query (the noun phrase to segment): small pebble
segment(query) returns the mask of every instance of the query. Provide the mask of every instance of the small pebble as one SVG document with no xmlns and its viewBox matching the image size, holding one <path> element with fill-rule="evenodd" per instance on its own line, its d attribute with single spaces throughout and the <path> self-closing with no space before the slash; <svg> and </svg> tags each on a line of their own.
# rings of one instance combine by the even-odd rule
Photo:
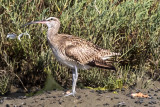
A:
<svg viewBox="0 0 160 107">
<path fill-rule="evenodd" d="M 107 103 L 103 104 L 103 106 L 110 106 L 108 105 L 110 104 Z"/>
<path fill-rule="evenodd" d="M 50 96 L 46 96 L 46 98 L 52 98 Z"/>
<path fill-rule="evenodd" d="M 145 102 L 142 100 L 139 101 L 140 105 L 141 104 Z"/>
<path fill-rule="evenodd" d="M 1 105 L 4 101 L 2 98 L 0 101 L 0 103 Z"/>
<path fill-rule="evenodd" d="M 154 94 L 154 96 L 157 96 L 157 94 Z"/>
<path fill-rule="evenodd" d="M 141 99 L 141 97 L 137 99 L 141 100 L 145 99 L 142 97 Z"/>
<path fill-rule="evenodd" d="M 152 104 L 151 100 L 149 103 L 148 101 L 148 104 Z"/>
<path fill-rule="evenodd" d="M 119 99 L 119 97 L 114 97 L 114 99 Z"/>
<path fill-rule="evenodd" d="M 24 102 L 20 103 L 23 105 L 26 105 L 26 103 Z"/>
<path fill-rule="evenodd" d="M 89 91 L 92 93 L 94 93 L 94 90 Z"/>
<path fill-rule="evenodd" d="M 160 91 L 160 89 L 156 90 L 159 91 Z"/>
<path fill-rule="evenodd" d="M 150 91 L 155 91 L 152 89 L 150 89 Z"/>
<path fill-rule="evenodd" d="M 51 94 L 51 92 L 49 91 L 45 91 L 48 93 L 46 94 Z"/>
<path fill-rule="evenodd" d="M 144 106 L 148 106 L 148 104 L 144 104 Z"/>
<path fill-rule="evenodd" d="M 80 101 L 76 104 L 81 104 L 83 102 L 81 101 Z"/>
<path fill-rule="evenodd" d="M 103 91 L 99 90 L 97 90 L 95 91 L 99 93 L 97 94 L 103 94 Z"/>
<path fill-rule="evenodd" d="M 88 95 L 85 95 L 86 98 Z"/>
<path fill-rule="evenodd" d="M 22 99 L 26 99 L 26 96 L 20 96 L 17 98 Z"/>
<path fill-rule="evenodd" d="M 53 98 L 56 98 L 56 96 L 53 96 Z"/>
<path fill-rule="evenodd" d="M 60 97 L 62 97 L 62 95 L 57 96 Z"/>
<path fill-rule="evenodd" d="M 157 102 L 155 101 L 149 101 L 149 104 L 157 104 Z"/>
<path fill-rule="evenodd" d="M 149 95 L 150 97 L 147 98 L 152 99 L 154 98 Z"/>
<path fill-rule="evenodd" d="M 46 100 L 43 98 L 39 99 L 42 100 Z"/>
<path fill-rule="evenodd" d="M 160 100 L 160 97 L 157 97 L 158 100 Z"/>
<path fill-rule="evenodd" d="M 81 97 L 82 96 L 78 96 L 77 99 L 80 99 Z"/>
<path fill-rule="evenodd" d="M 6 104 L 6 107 L 10 107 L 9 104 Z"/>
<path fill-rule="evenodd" d="M 157 102 L 156 101 L 152 101 L 153 104 L 157 104 Z"/>
<path fill-rule="evenodd" d="M 143 102 L 143 100 L 139 100 L 134 102 L 137 104 L 142 104 Z"/>
<path fill-rule="evenodd" d="M 126 106 L 125 102 L 119 102 L 118 105 L 121 106 Z"/>
<path fill-rule="evenodd" d="M 60 106 L 61 104 L 63 103 L 59 101 Z"/>
<path fill-rule="evenodd" d="M 56 103 L 54 100 L 52 103 Z"/>
<path fill-rule="evenodd" d="M 136 93 L 139 93 L 140 91 L 141 90 L 136 90 Z"/>
<path fill-rule="evenodd" d="M 95 99 L 100 101 L 102 99 L 99 98 Z"/>
<path fill-rule="evenodd" d="M 157 93 L 158 93 L 158 90 L 154 91 Z"/>
</svg>

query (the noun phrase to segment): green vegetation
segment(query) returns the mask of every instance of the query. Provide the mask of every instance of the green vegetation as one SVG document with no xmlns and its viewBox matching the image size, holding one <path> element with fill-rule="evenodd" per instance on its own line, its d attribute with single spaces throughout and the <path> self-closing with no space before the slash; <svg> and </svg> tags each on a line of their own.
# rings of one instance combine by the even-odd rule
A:
<svg viewBox="0 0 160 107">
<path fill-rule="evenodd" d="M 0 70 L 10 71 L 15 74 L 20 78 L 15 78 L 13 82 L 17 84 L 21 85 L 20 79 L 26 88 L 34 86 L 42 88 L 46 82 L 47 75 L 51 75 L 55 78 L 50 80 L 56 80 L 61 86 L 69 88 L 71 84 L 72 75 L 69 69 L 60 65 L 53 56 L 46 39 L 46 35 L 47 27 L 39 24 L 29 26 L 24 28 L 19 28 L 24 24 L 31 21 L 40 20 L 53 16 L 61 19 L 61 27 L 59 33 L 63 33 L 75 35 L 81 37 L 102 47 L 122 54 L 115 65 L 118 71 L 112 71 L 94 68 L 86 71 L 80 70 L 78 84 L 79 87 L 105 87 L 105 89 L 113 90 L 118 88 L 127 87 L 134 85 L 139 81 L 148 80 L 146 79 L 160 80 L 159 76 L 160 68 L 160 2 L 155 0 L 50 0 L 46 1 L 42 0 L 0 0 Z M 11 40 L 6 38 L 8 33 L 14 33 L 18 35 L 27 31 L 31 36 L 31 40 L 24 36 L 20 42 L 18 39 Z"/>
</svg>

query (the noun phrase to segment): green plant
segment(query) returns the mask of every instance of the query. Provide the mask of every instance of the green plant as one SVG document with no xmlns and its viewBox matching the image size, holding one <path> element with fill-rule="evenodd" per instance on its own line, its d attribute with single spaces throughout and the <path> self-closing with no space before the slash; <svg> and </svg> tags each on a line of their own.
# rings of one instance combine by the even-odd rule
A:
<svg viewBox="0 0 160 107">
<path fill-rule="evenodd" d="M 56 81 L 64 87 L 69 87 L 71 84 L 71 75 L 69 69 L 60 65 L 57 62 L 53 56 L 46 39 L 46 27 L 42 25 L 30 25 L 29 27 L 21 28 L 22 25 L 28 22 L 36 20 L 41 20 L 52 16 L 60 18 L 61 22 L 61 27 L 59 33 L 64 33 L 78 36 L 94 43 L 99 46 L 123 54 L 117 59 L 118 63 L 116 64 L 117 72 L 95 68 L 87 71 L 80 70 L 78 84 L 82 86 L 101 87 L 107 87 L 107 89 L 113 89 L 125 87 L 128 87 L 134 84 L 138 78 L 142 79 L 145 75 L 137 77 L 142 74 L 150 74 L 152 79 L 158 80 L 157 75 L 160 68 L 160 46 L 159 48 L 160 42 L 159 38 L 160 32 L 160 8 L 159 1 L 149 0 L 80 0 L 50 0 L 46 1 L 42 0 L 38 1 L 38 0 L 31 1 L 25 0 L 20 1 L 4 0 L 0 0 L 0 69 L 8 69 L 10 68 L 4 59 L 7 57 L 7 61 L 14 67 L 13 71 L 23 82 L 26 87 L 37 86 L 41 88 L 44 86 L 47 75 L 45 71 L 47 67 L 53 72 L 51 73 Z M 17 40 L 10 40 L 6 39 L 6 34 L 11 33 L 19 34 L 27 31 L 31 35 L 31 39 L 23 37 L 21 42 Z"/>
</svg>

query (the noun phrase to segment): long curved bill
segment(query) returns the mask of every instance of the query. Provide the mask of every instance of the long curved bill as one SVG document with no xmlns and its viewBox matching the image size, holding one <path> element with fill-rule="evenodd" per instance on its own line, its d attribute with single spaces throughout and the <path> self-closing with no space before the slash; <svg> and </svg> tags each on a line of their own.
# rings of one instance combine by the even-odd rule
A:
<svg viewBox="0 0 160 107">
<path fill-rule="evenodd" d="M 27 26 L 27 25 L 39 23 L 44 24 L 46 24 L 47 21 L 45 20 L 41 20 L 43 21 L 36 21 L 27 23 L 21 26 L 23 27 Z"/>
</svg>

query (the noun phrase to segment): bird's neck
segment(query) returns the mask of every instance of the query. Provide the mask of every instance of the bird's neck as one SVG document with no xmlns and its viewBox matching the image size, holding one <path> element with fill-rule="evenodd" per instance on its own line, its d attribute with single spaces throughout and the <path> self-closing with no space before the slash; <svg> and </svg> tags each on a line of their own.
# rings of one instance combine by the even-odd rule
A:
<svg viewBox="0 0 160 107">
<path fill-rule="evenodd" d="M 47 38 L 51 38 L 57 35 L 58 33 L 59 27 L 58 29 L 54 28 L 48 28 L 47 37 Z"/>
</svg>

